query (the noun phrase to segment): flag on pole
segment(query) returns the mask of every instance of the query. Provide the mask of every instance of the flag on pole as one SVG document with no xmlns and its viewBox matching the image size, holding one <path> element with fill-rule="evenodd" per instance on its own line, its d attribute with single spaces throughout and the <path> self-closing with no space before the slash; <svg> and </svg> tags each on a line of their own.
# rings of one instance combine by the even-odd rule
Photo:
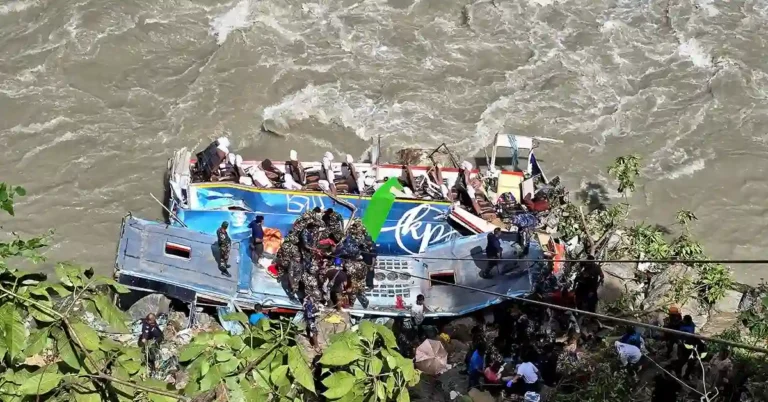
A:
<svg viewBox="0 0 768 402">
<path fill-rule="evenodd" d="M 548 181 L 535 156 L 532 149 L 528 157 L 528 162 L 527 171 L 530 176 L 534 177 L 540 174 L 545 184 Z"/>
<path fill-rule="evenodd" d="M 397 177 L 391 177 L 374 193 L 369 202 L 365 212 L 362 218 L 362 222 L 368 233 L 374 242 L 377 240 L 395 201 L 395 195 L 391 193 L 390 189 L 394 187 L 400 190 L 404 190 Z"/>
</svg>

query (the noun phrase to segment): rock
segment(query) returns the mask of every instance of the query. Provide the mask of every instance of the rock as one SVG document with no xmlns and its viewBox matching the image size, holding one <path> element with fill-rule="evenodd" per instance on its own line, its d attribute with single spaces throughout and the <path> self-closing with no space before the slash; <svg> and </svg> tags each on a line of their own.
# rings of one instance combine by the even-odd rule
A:
<svg viewBox="0 0 768 402">
<path fill-rule="evenodd" d="M 611 303 L 615 302 L 621 299 L 624 294 L 638 294 L 643 286 L 635 280 L 635 268 L 634 264 L 628 263 L 607 263 L 602 266 L 605 279 L 604 284 L 598 290 L 598 297 L 602 302 Z"/>
<path fill-rule="evenodd" d="M 724 297 L 713 306 L 713 310 L 720 312 L 731 313 L 735 313 L 739 311 L 739 307 L 743 298 L 744 298 L 744 294 L 740 292 L 732 290 L 727 290 Z"/>
<path fill-rule="evenodd" d="M 151 313 L 156 315 L 163 314 L 168 314 L 170 311 L 171 300 L 161 294 L 151 294 L 142 298 L 132 305 L 128 310 L 129 316 L 134 320 L 139 320 L 144 318 Z"/>
<path fill-rule="evenodd" d="M 448 354 L 448 364 L 455 365 L 460 363 L 464 363 L 464 359 L 469 348 L 469 344 L 463 342 L 458 340 L 453 339 L 449 342 L 443 344 Z"/>
<path fill-rule="evenodd" d="M 473 317 L 462 317 L 449 323 L 443 328 L 443 332 L 449 335 L 452 340 L 459 340 L 463 342 L 470 342 L 472 339 L 471 332 L 472 328 L 479 324 Z"/>
<path fill-rule="evenodd" d="M 712 312 L 710 315 L 708 320 L 698 333 L 705 335 L 712 336 L 720 334 L 724 331 L 733 328 L 740 321 L 738 313 L 732 312 Z"/>
<path fill-rule="evenodd" d="M 168 326 L 173 327 L 176 332 L 178 332 L 186 328 L 188 323 L 188 318 L 185 313 L 176 311 L 172 311 L 168 316 Z"/>
<path fill-rule="evenodd" d="M 647 295 L 642 304 L 643 310 L 652 311 L 666 311 L 669 305 L 673 304 L 670 298 L 673 288 L 675 280 L 686 275 L 692 275 L 694 271 L 692 268 L 682 265 L 673 265 L 662 272 L 656 275 L 652 278 L 647 291 Z"/>
<path fill-rule="evenodd" d="M 195 327 L 198 328 L 210 331 L 219 330 L 223 330 L 223 328 L 214 317 L 201 311 L 198 311 L 195 316 Z"/>
<path fill-rule="evenodd" d="M 468 393 L 471 398 L 473 402 L 495 402 L 495 398 L 487 391 L 480 391 L 474 388 Z"/>
<path fill-rule="evenodd" d="M 409 389 L 410 396 L 412 401 L 435 402 L 447 402 L 451 400 L 449 394 L 445 391 L 441 380 L 438 378 L 426 375 L 422 375 L 419 382 L 416 386 Z"/>
<path fill-rule="evenodd" d="M 687 315 L 691 315 L 693 321 L 696 325 L 697 328 L 702 328 L 706 325 L 709 318 L 709 309 L 705 306 L 701 305 L 696 299 L 690 298 L 685 304 L 680 307 L 680 311 L 683 316 Z"/>
</svg>

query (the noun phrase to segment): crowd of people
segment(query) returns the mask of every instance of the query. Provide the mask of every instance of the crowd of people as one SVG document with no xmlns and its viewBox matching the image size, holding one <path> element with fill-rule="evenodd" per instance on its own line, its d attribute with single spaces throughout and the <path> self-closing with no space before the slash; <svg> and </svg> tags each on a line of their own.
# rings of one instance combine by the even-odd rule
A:
<svg viewBox="0 0 768 402">
<path fill-rule="evenodd" d="M 464 360 L 469 388 L 483 388 L 493 393 L 517 394 L 525 400 L 536 400 L 543 385 L 558 387 L 566 380 L 587 383 L 589 378 L 573 378 L 589 372 L 594 361 L 587 361 L 585 352 L 589 350 L 596 354 L 610 338 L 615 359 L 611 364 L 615 371 L 624 371 L 625 375 L 639 378 L 647 369 L 658 373 L 652 377 L 652 402 L 675 401 L 684 388 L 681 383 L 693 379 L 706 381 L 708 389 L 718 388 L 725 395 L 732 386 L 731 382 L 733 365 L 727 348 L 713 357 L 706 357 L 707 345 L 698 338 L 657 331 L 642 334 L 634 327 L 627 327 L 622 336 L 614 339 L 596 319 L 580 317 L 572 313 L 563 313 L 524 304 L 513 306 L 503 312 L 497 311 L 496 326 L 491 332 L 488 327 L 479 325 L 472 329 L 472 340 Z M 696 327 L 690 315 L 682 316 L 677 306 L 671 306 L 663 328 L 694 334 Z M 654 339 L 654 347 L 650 352 L 644 336 Z M 654 360 L 660 360 L 664 370 L 657 370 Z M 588 299 L 589 307 L 594 307 L 592 300 Z M 599 274 L 590 271 L 590 276 Z"/>
</svg>

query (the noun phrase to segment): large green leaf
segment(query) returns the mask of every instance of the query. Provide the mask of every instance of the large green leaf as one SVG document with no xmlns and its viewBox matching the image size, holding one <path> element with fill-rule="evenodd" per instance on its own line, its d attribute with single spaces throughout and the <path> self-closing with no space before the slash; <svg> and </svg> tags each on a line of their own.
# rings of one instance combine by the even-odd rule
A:
<svg viewBox="0 0 768 402">
<path fill-rule="evenodd" d="M 25 356 L 29 357 L 35 355 L 39 353 L 45 348 L 50 332 L 50 328 L 44 328 L 33 331 L 29 338 L 28 344 L 25 350 Z"/>
<path fill-rule="evenodd" d="M 243 389 L 238 381 L 236 377 L 228 377 L 225 381 L 228 391 L 228 402 L 244 402 L 248 401 L 245 394 Z"/>
<path fill-rule="evenodd" d="M 72 390 L 70 396 L 74 397 L 75 402 L 101 402 L 102 400 L 100 395 L 96 391 L 80 392 Z"/>
<path fill-rule="evenodd" d="M 218 366 L 222 375 L 228 375 L 236 370 L 240 366 L 241 360 L 237 358 L 233 358 L 223 363 L 219 363 Z"/>
<path fill-rule="evenodd" d="M 14 304 L 7 302 L 4 306 L 0 307 L 0 326 L 4 333 L 4 344 L 10 357 L 14 359 L 20 357 L 25 348 L 27 340 L 27 331 L 21 317 L 16 309 Z"/>
<path fill-rule="evenodd" d="M 80 368 L 80 361 L 72 346 L 68 336 L 61 330 L 57 328 L 53 328 L 51 333 L 56 341 L 56 347 L 60 358 L 68 365 L 74 369 L 79 370 Z"/>
<path fill-rule="evenodd" d="M 146 387 L 160 391 L 168 391 L 167 387 L 167 383 L 159 380 L 150 378 L 146 380 L 142 381 L 142 385 L 146 386 Z M 178 400 L 178 399 L 150 392 L 147 392 L 149 399 L 153 402 L 174 402 Z"/>
<path fill-rule="evenodd" d="M 376 329 L 379 334 L 384 340 L 386 347 L 390 349 L 397 349 L 397 343 L 396 338 L 391 330 L 385 326 L 381 324 L 375 324 Z"/>
<path fill-rule="evenodd" d="M 122 400 L 127 399 L 132 401 L 135 394 L 135 388 L 115 382 L 114 381 L 109 383 L 110 386 L 113 390 L 118 396 Z M 118 379 L 126 381 L 130 381 L 130 377 L 124 368 L 117 366 L 112 371 L 112 375 Z"/>
<path fill-rule="evenodd" d="M 371 343 L 375 342 L 376 333 L 377 331 L 375 325 L 371 322 L 367 320 L 360 321 L 359 329 L 360 335 L 365 339 Z"/>
<path fill-rule="evenodd" d="M 249 325 L 249 320 L 247 316 L 242 312 L 233 312 L 225 315 L 221 318 L 225 321 L 235 321 L 239 322 L 244 325 Z"/>
<path fill-rule="evenodd" d="M 320 361 L 321 364 L 333 366 L 341 366 L 346 365 L 360 358 L 361 356 L 359 347 L 350 345 L 345 339 L 338 339 L 325 350 Z"/>
<path fill-rule="evenodd" d="M 397 402 L 410 402 L 410 397 L 409 392 L 407 388 L 403 387 L 400 391 L 399 396 L 398 394 Z"/>
<path fill-rule="evenodd" d="M 134 360 L 126 360 L 119 363 L 126 371 L 129 375 L 133 375 L 137 373 L 141 368 L 141 363 L 138 362 Z"/>
<path fill-rule="evenodd" d="M 381 372 L 383 368 L 383 361 L 377 357 L 375 356 L 373 357 L 372 357 L 370 361 L 371 365 L 370 368 L 372 376 L 373 375 L 379 375 Z"/>
<path fill-rule="evenodd" d="M 290 380 L 289 380 L 287 375 L 288 371 L 288 366 L 283 365 L 278 367 L 271 373 L 270 378 L 271 382 L 275 385 L 279 387 L 285 386 L 290 384 Z"/>
<path fill-rule="evenodd" d="M 220 351 L 216 351 L 215 356 L 217 362 L 225 362 L 230 360 L 234 357 L 232 353 L 230 351 L 226 350 L 218 350 Z"/>
<path fill-rule="evenodd" d="M 56 366 L 48 366 L 50 367 L 43 368 L 41 373 L 34 375 L 26 380 L 19 388 L 17 392 L 18 392 L 24 395 L 42 395 L 47 393 L 54 389 L 59 383 L 63 377 L 57 370 Z"/>
<path fill-rule="evenodd" d="M 2 361 L 3 360 L 5 356 L 7 351 L 7 347 L 5 346 L 5 342 L 4 335 L 2 330 L 0 330 L 0 361 Z"/>
<path fill-rule="evenodd" d="M 98 333 L 94 330 L 85 324 L 81 322 L 75 322 L 71 324 L 71 328 L 84 347 L 90 351 L 95 351 L 99 349 L 100 343 L 100 339 Z"/>
<path fill-rule="evenodd" d="M 218 368 L 214 365 L 203 377 L 200 383 L 200 390 L 205 391 L 209 390 L 217 386 L 220 382 L 222 378 Z"/>
<path fill-rule="evenodd" d="M 322 394 L 329 399 L 338 399 L 343 397 L 351 391 L 356 381 L 355 377 L 349 373 L 344 371 L 340 371 L 332 374 L 321 382 L 327 387 L 327 391 Z"/>
<path fill-rule="evenodd" d="M 270 394 L 268 389 L 264 387 L 255 386 L 246 382 L 241 382 L 241 386 L 243 390 L 248 401 L 267 401 Z"/>
<path fill-rule="evenodd" d="M 192 343 L 185 346 L 181 351 L 179 355 L 179 361 L 184 362 L 192 360 L 197 358 L 208 346 L 201 344 Z"/>
<path fill-rule="evenodd" d="M 292 346 L 288 351 L 288 365 L 292 375 L 298 383 L 310 392 L 315 393 L 315 388 L 313 374 L 306 361 L 303 357 L 301 351 L 298 346 Z"/>
<path fill-rule="evenodd" d="M 415 369 L 412 360 L 406 358 L 400 357 L 398 360 L 398 366 L 403 374 L 403 378 L 408 382 L 412 381 L 415 374 Z"/>
<path fill-rule="evenodd" d="M 93 300 L 103 320 L 107 322 L 114 330 L 121 332 L 127 332 L 129 331 L 125 323 L 127 319 L 126 315 L 115 306 L 105 295 L 98 294 L 93 297 Z"/>
<path fill-rule="evenodd" d="M 44 299 L 36 298 L 36 303 L 37 303 L 45 307 L 45 308 L 38 307 L 37 305 L 31 305 L 28 310 L 32 317 L 41 322 L 51 322 L 56 321 L 57 318 L 51 313 L 49 309 L 53 309 L 53 303 L 49 299 L 45 298 Z"/>
</svg>

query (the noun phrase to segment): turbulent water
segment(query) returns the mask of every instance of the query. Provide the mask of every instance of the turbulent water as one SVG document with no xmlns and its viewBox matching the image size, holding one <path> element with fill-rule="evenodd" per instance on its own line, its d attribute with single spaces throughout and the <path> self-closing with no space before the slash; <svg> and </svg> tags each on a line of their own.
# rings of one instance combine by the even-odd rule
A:
<svg viewBox="0 0 768 402">
<path fill-rule="evenodd" d="M 633 152 L 643 156 L 642 179 L 632 199 L 637 218 L 671 227 L 677 209 L 691 209 L 701 218 L 693 228 L 711 256 L 719 258 L 765 258 L 767 213 L 768 89 L 768 2 L 764 0 L 558 1 L 553 0 L 483 1 L 429 0 L 298 1 L 126 0 L 7 0 L 0 5 L 0 108 L 1 180 L 26 186 L 30 195 L 18 205 L 19 217 L 3 226 L 27 235 L 57 228 L 52 258 L 79 260 L 106 272 L 111 268 L 120 219 L 128 210 L 145 217 L 160 218 L 160 208 L 148 194 L 162 195 L 162 176 L 169 153 L 181 146 L 200 147 L 219 134 L 228 133 L 237 152 L 252 157 L 285 158 L 292 147 L 306 160 L 318 158 L 325 150 L 362 155 L 372 137 L 380 136 L 391 150 L 402 146 L 435 146 L 445 142 L 461 153 L 474 153 L 498 131 L 561 138 L 566 145 L 544 147 L 538 155 L 551 175 L 560 174 L 571 188 L 604 186 L 608 197 L 618 196 L 604 169 L 614 157 Z M 768 267 L 734 266 L 739 280 L 756 283 Z"/>
</svg>

